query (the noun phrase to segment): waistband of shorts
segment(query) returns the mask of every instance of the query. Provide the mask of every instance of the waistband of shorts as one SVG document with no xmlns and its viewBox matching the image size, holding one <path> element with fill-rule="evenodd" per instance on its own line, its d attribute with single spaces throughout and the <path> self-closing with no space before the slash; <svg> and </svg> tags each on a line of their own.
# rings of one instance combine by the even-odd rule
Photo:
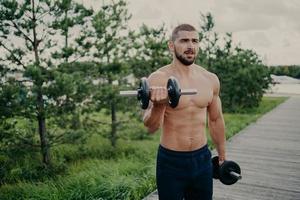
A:
<svg viewBox="0 0 300 200">
<path fill-rule="evenodd" d="M 200 148 L 192 151 L 177 151 L 169 149 L 168 149 L 164 147 L 160 144 L 159 147 L 159 152 L 169 155 L 174 156 L 187 157 L 191 157 L 199 155 L 204 153 L 208 151 L 209 151 L 208 145 L 207 144 Z"/>
</svg>

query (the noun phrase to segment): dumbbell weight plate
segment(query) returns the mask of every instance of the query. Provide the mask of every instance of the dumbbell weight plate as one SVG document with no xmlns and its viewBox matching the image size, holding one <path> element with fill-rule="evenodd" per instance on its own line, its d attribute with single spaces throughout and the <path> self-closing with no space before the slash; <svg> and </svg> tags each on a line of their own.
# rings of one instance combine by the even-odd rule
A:
<svg viewBox="0 0 300 200">
<path fill-rule="evenodd" d="M 138 92 L 137 97 L 137 98 L 140 102 L 141 108 L 143 109 L 147 109 L 149 105 L 150 93 L 150 91 L 148 83 L 147 78 L 144 77 L 141 79 L 140 86 L 137 91 Z"/>
<path fill-rule="evenodd" d="M 213 175 L 213 178 L 218 179 L 219 179 L 220 176 L 219 171 L 219 161 L 218 156 L 216 156 L 212 158 Z"/>
<path fill-rule="evenodd" d="M 225 161 L 220 168 L 220 172 L 219 170 L 220 176 L 220 180 L 223 184 L 227 185 L 231 185 L 237 182 L 239 179 L 231 175 L 230 172 L 234 172 L 238 174 L 241 174 L 241 170 L 238 164 L 232 161 Z"/>
<path fill-rule="evenodd" d="M 181 94 L 180 93 L 180 87 L 178 83 L 178 82 L 175 77 L 171 77 L 168 79 L 167 86 L 168 93 L 169 99 L 169 105 L 173 108 L 174 108 L 178 105 Z"/>
</svg>

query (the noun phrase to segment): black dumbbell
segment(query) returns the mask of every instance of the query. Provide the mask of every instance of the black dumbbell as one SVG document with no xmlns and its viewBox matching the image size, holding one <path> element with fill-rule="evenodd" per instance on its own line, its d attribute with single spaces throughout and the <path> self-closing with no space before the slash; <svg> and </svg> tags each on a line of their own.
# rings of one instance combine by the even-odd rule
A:
<svg viewBox="0 0 300 200">
<path fill-rule="evenodd" d="M 197 94 L 197 90 L 195 89 L 189 89 L 181 90 L 178 82 L 176 78 L 175 77 L 171 77 L 168 79 L 167 86 L 169 101 L 169 105 L 173 108 L 174 108 L 178 105 L 179 101 L 181 95 L 192 95 Z M 149 84 L 146 77 L 145 79 L 145 77 L 141 79 L 140 86 L 137 90 L 121 91 L 120 90 L 120 95 L 123 96 L 137 96 L 137 97 L 140 102 L 142 109 L 147 109 L 149 104 L 150 96 L 150 91 Z"/>
<path fill-rule="evenodd" d="M 235 183 L 242 178 L 241 174 L 241 170 L 239 166 L 236 162 L 232 161 L 225 160 L 220 166 L 219 164 L 219 160 L 218 156 L 216 156 L 212 158 L 213 172 L 213 178 L 218 179 L 224 184 L 227 185 L 231 185 Z"/>
</svg>

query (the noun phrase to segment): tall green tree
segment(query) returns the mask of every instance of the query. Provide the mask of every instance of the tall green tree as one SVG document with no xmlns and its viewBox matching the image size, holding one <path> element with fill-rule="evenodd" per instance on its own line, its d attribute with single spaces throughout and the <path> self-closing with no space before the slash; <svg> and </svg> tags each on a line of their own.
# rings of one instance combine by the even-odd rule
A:
<svg viewBox="0 0 300 200">
<path fill-rule="evenodd" d="M 127 2 L 123 0 L 116 0 L 118 1 L 113 1 L 109 4 L 104 4 L 93 18 L 92 23 L 94 30 L 91 32 L 94 38 L 93 51 L 93 60 L 98 64 L 99 84 L 98 94 L 94 95 L 94 99 L 100 108 L 106 109 L 111 117 L 110 128 L 111 126 L 110 139 L 112 146 L 116 146 L 117 136 L 117 130 L 119 123 L 117 117 L 117 108 L 119 84 L 121 84 L 121 77 L 125 76 L 127 72 L 126 58 L 129 50 L 126 42 L 129 31 L 127 25 L 128 21 L 132 16 L 128 13 Z"/>
<path fill-rule="evenodd" d="M 63 50 L 64 56 L 60 57 L 50 56 L 53 52 L 57 51 L 57 47 L 60 42 L 59 37 L 68 38 L 71 27 L 76 24 L 79 26 L 82 25 L 83 18 L 89 16 L 91 11 L 84 9 L 80 5 L 72 7 L 73 11 L 69 11 L 68 5 L 73 5 L 71 1 L 29 0 L 20 1 L 12 0 L 2 0 L 0 3 L 0 46 L 3 57 L 0 61 L 1 70 L 0 89 L 0 110 L 1 122 L 7 124 L 5 130 L 15 130 L 11 132 L 12 141 L 5 143 L 14 149 L 22 148 L 20 144 L 34 147 L 39 143 L 43 164 L 48 167 L 51 163 L 50 150 L 50 145 L 55 143 L 71 134 L 62 131 L 62 128 L 71 128 L 67 120 L 72 115 L 77 106 L 85 106 L 86 99 L 90 97 L 90 93 L 92 85 L 92 79 L 89 79 L 88 73 L 83 74 L 82 68 L 75 63 L 72 66 L 64 64 L 68 59 L 70 55 Z M 78 20 L 72 19 L 65 15 L 64 21 L 60 23 L 57 17 L 57 13 L 65 13 L 72 12 L 77 13 L 78 10 L 86 14 L 79 14 Z M 29 132 L 24 129 L 10 129 L 17 126 L 20 121 L 26 124 L 38 127 L 36 132 L 34 128 Z M 38 143 L 35 141 L 35 132 L 39 133 L 39 139 Z M 68 43 L 65 43 L 64 49 L 69 49 Z M 66 22 L 71 20 L 73 23 Z M 1 148 L 6 146 L 0 145 Z M 69 73 L 71 69 L 73 73 Z M 2 137 L 9 138 L 2 135 Z"/>
</svg>

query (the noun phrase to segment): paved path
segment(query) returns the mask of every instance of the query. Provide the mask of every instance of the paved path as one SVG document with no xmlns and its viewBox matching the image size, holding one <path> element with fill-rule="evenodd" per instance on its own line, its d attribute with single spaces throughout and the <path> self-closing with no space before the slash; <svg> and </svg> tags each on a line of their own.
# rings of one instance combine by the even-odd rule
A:
<svg viewBox="0 0 300 200">
<path fill-rule="evenodd" d="M 256 122 L 247 127 L 227 142 L 227 159 L 237 161 L 241 167 L 243 178 L 236 184 L 229 186 L 224 185 L 214 179 L 214 200 L 300 200 L 300 97 L 292 97 L 270 112 L 265 115 Z M 156 192 L 153 193 L 144 200 L 158 200 Z"/>
</svg>

